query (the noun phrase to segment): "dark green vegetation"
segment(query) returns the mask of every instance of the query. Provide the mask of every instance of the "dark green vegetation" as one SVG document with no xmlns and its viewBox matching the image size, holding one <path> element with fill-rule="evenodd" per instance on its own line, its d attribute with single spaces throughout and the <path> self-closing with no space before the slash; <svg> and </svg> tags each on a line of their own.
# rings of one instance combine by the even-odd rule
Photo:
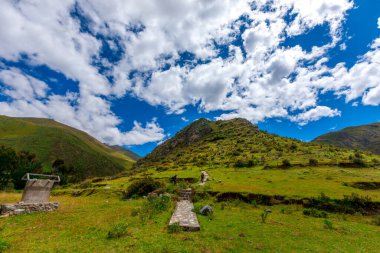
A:
<svg viewBox="0 0 380 253">
<path fill-rule="evenodd" d="M 112 175 L 122 171 L 126 168 L 130 167 L 134 160 L 109 148 L 84 132 L 78 130 L 48 119 L 30 118 L 13 118 L 4 116 L 0 116 L 0 144 L 15 149 L 17 152 L 22 151 L 28 151 L 36 155 L 36 159 L 42 163 L 44 172 L 49 173 L 57 173 L 61 175 L 68 175 L 62 179 L 68 181 L 79 181 L 88 177 Z"/>
<path fill-rule="evenodd" d="M 21 179 L 25 173 L 30 172 L 41 172 L 42 166 L 35 158 L 35 155 L 30 153 L 26 151 L 21 151 L 16 153 L 13 149 L 8 147 L 0 146 L 0 189 L 5 189 L 8 184 L 12 183 L 15 189 L 23 189 L 26 182 Z"/>
<path fill-rule="evenodd" d="M 346 148 L 366 150 L 371 152 L 375 154 L 380 154 L 380 123 L 373 123 L 371 124 L 345 128 L 339 131 L 328 133 L 320 136 L 313 140 L 313 142 L 318 143 L 324 143 Z"/>
<path fill-rule="evenodd" d="M 282 137 L 262 131 L 245 119 L 236 119 L 224 121 L 209 121 L 205 119 L 200 119 L 183 129 L 172 138 L 168 140 L 159 146 L 143 159 L 139 160 L 135 166 L 137 168 L 149 168 L 154 167 L 159 171 L 163 171 L 170 168 L 178 168 L 185 169 L 188 167 L 224 167 L 247 168 L 261 166 L 267 169 L 276 168 L 284 168 L 308 166 L 329 166 L 352 167 L 364 167 L 378 164 L 377 157 L 369 152 L 356 151 L 337 147 L 320 143 L 306 143 L 298 140 Z"/>
<path fill-rule="evenodd" d="M 130 184 L 125 192 L 123 192 L 124 198 L 130 198 L 146 196 L 147 194 L 156 190 L 162 186 L 162 183 L 153 179 L 149 177 L 138 180 L 137 180 Z"/>
</svg>

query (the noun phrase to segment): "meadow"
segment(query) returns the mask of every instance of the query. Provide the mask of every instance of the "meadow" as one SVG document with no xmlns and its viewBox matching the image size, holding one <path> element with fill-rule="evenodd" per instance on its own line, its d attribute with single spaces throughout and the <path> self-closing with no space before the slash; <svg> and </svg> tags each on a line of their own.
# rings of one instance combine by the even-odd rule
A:
<svg viewBox="0 0 380 253">
<path fill-rule="evenodd" d="M 100 193 L 86 197 L 56 196 L 51 200 L 60 202 L 60 207 L 57 211 L 49 213 L 38 213 L 10 217 L 0 219 L 0 239 L 4 252 L 252 252 L 256 251 L 269 252 L 378 252 L 378 243 L 380 227 L 372 224 L 372 217 L 351 215 L 329 214 L 328 220 L 332 223 L 332 228 L 327 228 L 324 219 L 306 216 L 302 214 L 303 207 L 295 205 L 286 206 L 278 205 L 269 207 L 272 211 L 264 224 L 260 216 L 265 206 L 255 206 L 239 201 L 217 203 L 211 198 L 202 200 L 199 204 L 211 204 L 215 210 L 212 218 L 205 216 L 197 216 L 202 227 L 200 232 L 190 232 L 168 233 L 167 226 L 174 204 L 167 210 L 144 222 L 137 217 L 132 217 L 131 213 L 134 208 L 144 205 L 144 199 L 123 201 L 116 195 L 107 195 Z M 107 235 L 115 224 L 125 224 L 127 228 L 127 234 L 120 238 L 108 240 Z M 0 199 L 9 202 L 16 201 L 20 198 L 20 194 L 8 193 L 1 193 Z"/>
<path fill-rule="evenodd" d="M 212 179 L 203 187 L 196 187 L 201 168 L 194 168 L 185 170 L 168 170 L 160 172 L 150 170 L 128 177 L 93 179 L 80 184 L 56 188 L 51 199 L 60 203 L 60 207 L 57 211 L 49 213 L 38 213 L 9 217 L 0 219 L 0 247 L 5 252 L 253 252 L 257 251 L 268 252 L 378 252 L 380 226 L 376 223 L 377 215 L 364 216 L 360 214 L 327 213 L 327 217 L 320 218 L 304 215 L 304 206 L 297 204 L 285 205 L 281 204 L 269 206 L 243 202 L 238 199 L 218 202 L 215 196 L 205 194 L 195 197 L 195 208 L 208 204 L 213 207 L 215 213 L 211 217 L 198 215 L 202 231 L 196 232 L 183 232 L 171 233 L 168 229 L 168 222 L 175 206 L 175 195 L 168 208 L 144 219 L 134 213 L 136 209 L 146 207 L 147 200 L 143 198 L 123 200 L 121 194 L 131 183 L 144 177 L 150 176 L 166 184 L 167 189 L 172 188 L 168 179 L 176 173 L 179 179 L 179 185 L 194 186 L 198 193 L 211 192 L 245 192 L 269 194 L 279 194 L 295 198 L 316 196 L 322 192 L 332 197 L 340 198 L 344 195 L 354 193 L 370 196 L 372 200 L 379 201 L 380 190 L 362 190 L 342 184 L 357 181 L 373 181 L 379 178 L 380 169 L 296 168 L 284 170 L 264 170 L 263 168 L 237 169 L 230 168 L 207 170 Z M 2 192 L 0 196 L 0 202 L 18 202 L 21 196 L 18 192 Z M 124 229 L 125 234 L 119 238 L 108 238 L 108 234 L 119 225 Z M 266 207 L 272 210 L 264 224 L 261 216 Z M 188 179 L 193 178 L 193 183 L 186 184 L 180 179 Z"/>
</svg>

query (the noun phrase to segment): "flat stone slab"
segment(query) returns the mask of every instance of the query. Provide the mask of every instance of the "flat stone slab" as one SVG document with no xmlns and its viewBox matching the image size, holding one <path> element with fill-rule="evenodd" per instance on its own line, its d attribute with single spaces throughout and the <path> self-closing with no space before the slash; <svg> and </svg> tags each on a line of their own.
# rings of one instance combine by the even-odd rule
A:
<svg viewBox="0 0 380 253">
<path fill-rule="evenodd" d="M 192 211 L 194 207 L 192 202 L 191 202 L 187 200 L 182 200 L 178 202 L 177 203 L 176 208 L 170 220 L 169 225 L 172 225 L 177 223 L 181 227 L 186 231 L 199 231 L 200 227 L 196 214 Z"/>
</svg>

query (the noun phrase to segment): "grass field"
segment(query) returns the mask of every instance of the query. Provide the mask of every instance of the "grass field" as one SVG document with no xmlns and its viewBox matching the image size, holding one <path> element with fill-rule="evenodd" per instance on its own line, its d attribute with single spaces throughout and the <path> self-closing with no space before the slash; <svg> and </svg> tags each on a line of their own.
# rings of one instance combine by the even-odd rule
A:
<svg viewBox="0 0 380 253">
<path fill-rule="evenodd" d="M 131 217 L 131 210 L 142 205 L 146 200 L 121 201 L 118 195 L 101 193 L 86 197 L 56 196 L 51 199 L 60 203 L 60 207 L 57 211 L 49 213 L 38 213 L 4 218 L 0 219 L 0 245 L 7 245 L 7 252 L 252 252 L 256 251 L 273 252 L 378 252 L 378 247 L 380 227 L 372 224 L 372 217 L 332 214 L 327 218 L 334 224 L 332 229 L 325 228 L 324 219 L 304 216 L 301 207 L 296 205 L 284 206 L 280 205 L 269 207 L 273 210 L 266 222 L 262 222 L 260 216 L 265 206 L 255 207 L 251 205 L 237 201 L 224 203 L 217 203 L 211 198 L 202 200 L 201 204 L 209 204 L 213 205 L 215 215 L 211 221 L 208 217 L 198 215 L 201 226 L 201 232 L 181 232 L 172 234 L 167 232 L 167 226 L 174 204 L 167 210 L 144 222 L 137 217 Z M 107 239 L 107 235 L 113 224 L 120 223 L 127 224 L 128 236 L 116 239 Z M 1 202 L 14 202 L 19 200 L 21 194 L 9 193 L 0 193 Z"/>
<path fill-rule="evenodd" d="M 318 196 L 323 193 L 331 197 L 341 199 L 345 195 L 349 195 L 355 193 L 361 196 L 368 196 L 374 201 L 380 201 L 380 189 L 368 190 L 360 189 L 352 187 L 350 183 L 359 182 L 380 182 L 380 169 L 376 168 L 367 168 L 363 169 L 353 168 L 348 169 L 336 167 L 309 167 L 285 169 L 275 169 L 265 170 L 261 167 L 249 168 L 216 168 L 218 169 L 192 167 L 185 170 L 168 170 L 161 172 L 154 170 L 149 170 L 131 177 L 123 177 L 112 180 L 105 180 L 95 183 L 84 184 L 84 187 L 77 185 L 72 188 L 57 189 L 55 193 L 80 191 L 81 189 L 86 188 L 86 190 L 93 189 L 97 191 L 105 191 L 104 187 L 109 186 L 111 190 L 120 191 L 126 188 L 134 179 L 149 176 L 160 180 L 165 183 L 169 183 L 169 178 L 176 175 L 180 178 L 192 178 L 196 181 L 200 181 L 200 172 L 206 169 L 211 179 L 207 184 L 205 188 L 209 191 L 220 192 L 228 192 L 251 193 L 270 195 L 280 195 L 295 199 Z"/>
</svg>

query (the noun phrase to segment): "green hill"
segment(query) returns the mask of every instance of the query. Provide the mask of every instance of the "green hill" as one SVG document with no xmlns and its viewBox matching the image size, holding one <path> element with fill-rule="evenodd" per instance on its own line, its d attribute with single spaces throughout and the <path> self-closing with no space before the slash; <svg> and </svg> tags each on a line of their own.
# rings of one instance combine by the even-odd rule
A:
<svg viewBox="0 0 380 253">
<path fill-rule="evenodd" d="M 353 167 L 357 165 L 353 160 L 354 154 L 353 150 L 336 147 L 320 143 L 308 143 L 293 139 L 283 137 L 260 130 L 245 119 L 235 119 L 223 121 L 209 121 L 205 119 L 201 119 L 194 122 L 179 132 L 172 138 L 168 140 L 159 146 L 144 158 L 139 161 L 135 166 L 140 168 L 159 167 L 173 168 L 178 167 L 187 167 L 191 166 L 200 167 L 252 167 L 256 166 L 273 167 L 305 166 L 310 164 L 308 163 L 323 165 L 339 165 Z M 360 158 L 362 162 L 370 164 L 373 158 L 370 154 L 359 152 L 356 156 Z"/>
<path fill-rule="evenodd" d="M 366 150 L 371 152 L 375 154 L 380 154 L 380 123 L 373 123 L 371 124 L 345 128 L 339 131 L 328 133 L 320 136 L 313 140 L 313 142 L 318 143 L 325 143 L 341 147 L 356 149 Z"/>
<path fill-rule="evenodd" d="M 65 166 L 74 168 L 72 173 L 79 180 L 87 177 L 112 175 L 121 171 L 135 163 L 133 159 L 111 149 L 84 132 L 49 119 L 35 118 L 16 118 L 4 116 L 0 116 L 0 145 L 8 146 L 13 148 L 17 151 L 24 150 L 36 154 L 38 160 L 43 164 L 45 172 L 50 172 L 52 165 L 57 159 L 63 160 Z"/>
</svg>

